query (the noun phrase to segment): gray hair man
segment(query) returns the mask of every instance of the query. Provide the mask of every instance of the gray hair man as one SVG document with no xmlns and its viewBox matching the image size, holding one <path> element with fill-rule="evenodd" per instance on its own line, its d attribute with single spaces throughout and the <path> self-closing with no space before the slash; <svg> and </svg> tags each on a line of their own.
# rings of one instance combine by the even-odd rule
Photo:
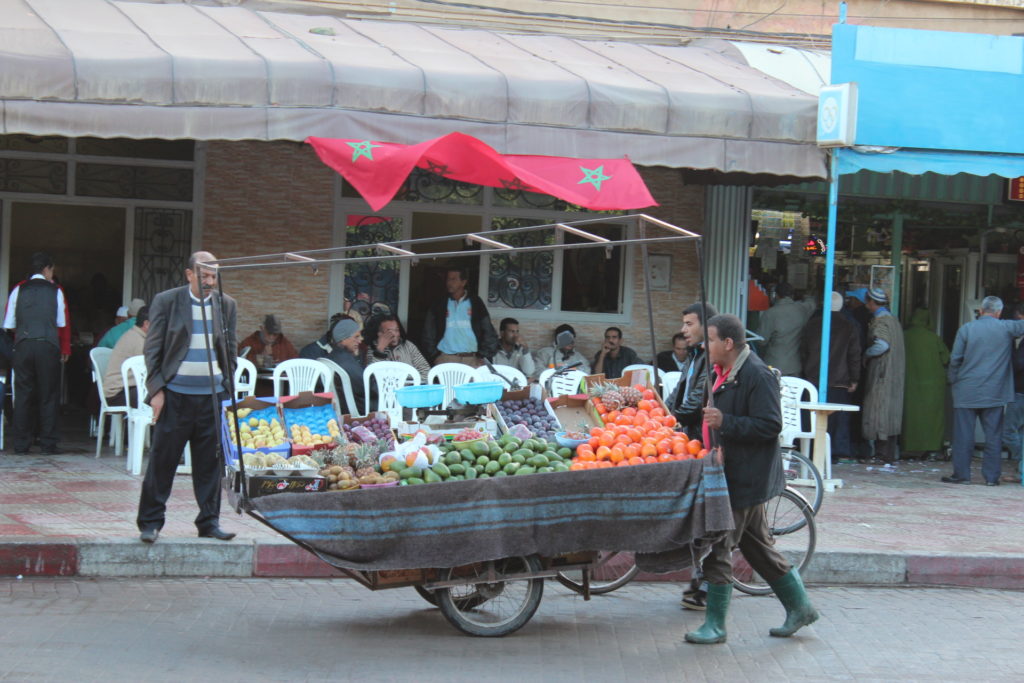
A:
<svg viewBox="0 0 1024 683">
<path fill-rule="evenodd" d="M 999 320 L 1004 304 L 997 296 L 987 296 L 981 303 L 977 319 L 961 326 L 957 333 L 947 373 L 952 388 L 953 406 L 953 475 L 941 477 L 945 483 L 968 484 L 971 479 L 971 459 L 974 449 L 974 428 L 977 420 L 981 421 L 985 439 L 982 473 L 986 486 L 998 486 L 1001 470 L 1000 456 L 1005 406 L 1015 401 L 1011 357 L 1015 337 L 1024 335 L 1024 320 Z"/>
</svg>

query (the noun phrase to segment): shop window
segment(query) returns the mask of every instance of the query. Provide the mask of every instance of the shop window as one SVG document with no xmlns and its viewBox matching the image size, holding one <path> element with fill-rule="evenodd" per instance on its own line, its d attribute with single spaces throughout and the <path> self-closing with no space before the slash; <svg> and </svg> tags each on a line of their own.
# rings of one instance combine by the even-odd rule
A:
<svg viewBox="0 0 1024 683">
<path fill-rule="evenodd" d="M 400 286 L 400 263 L 396 261 L 374 261 L 345 266 L 344 289 L 344 298 L 352 303 L 352 308 L 365 318 L 374 313 L 383 312 L 398 314 Z M 346 218 L 346 246 L 367 245 L 398 240 L 402 237 L 403 220 L 399 217 L 348 214 Z M 362 257 L 379 255 L 378 251 L 373 249 L 346 252 L 347 257 Z"/>
<path fill-rule="evenodd" d="M 591 248 L 567 250 L 563 251 L 561 306 L 562 311 L 615 314 L 622 313 L 622 290 L 624 263 L 622 247 L 613 247 L 609 254 L 607 249 L 595 247 Z M 606 238 L 617 240 L 622 239 L 622 225 L 585 225 L 587 231 Z M 566 243 L 581 243 L 588 240 L 566 232 L 564 239 Z"/>
<path fill-rule="evenodd" d="M 484 198 L 484 186 L 455 181 L 424 169 L 414 168 L 392 200 L 398 201 L 471 205 L 482 205 Z M 351 198 L 362 197 L 350 183 L 342 182 L 342 197 Z"/>
<path fill-rule="evenodd" d="M 505 255 L 495 252 L 490 256 L 488 296 L 488 305 L 505 308 L 543 310 L 551 310 L 552 290 L 555 259 L 553 251 L 538 251 L 527 253 Z M 515 247 L 549 245 L 555 243 L 555 231 L 515 233 L 504 236 L 488 236 Z M 490 228 L 496 231 L 511 228 L 544 224 L 543 220 L 508 217 L 495 217 Z"/>
<path fill-rule="evenodd" d="M 141 207 L 135 210 L 134 243 L 133 256 L 134 262 L 132 295 L 150 302 L 157 293 L 184 284 L 184 273 L 191 251 L 191 227 L 192 212 L 187 210 Z"/>
<path fill-rule="evenodd" d="M 68 150 L 68 138 L 56 136 L 38 136 L 14 134 L 15 135 L 0 135 L 0 151 L 10 151 L 65 154 Z"/>
<path fill-rule="evenodd" d="M 186 168 L 169 168 L 89 163 L 81 162 L 76 165 L 75 184 L 75 194 L 79 196 L 106 197 L 153 200 L 184 201 L 191 201 L 193 197 L 193 170 Z"/>
<path fill-rule="evenodd" d="M 77 138 L 76 143 L 76 152 L 81 155 L 132 158 L 177 161 L 193 161 L 195 145 L 193 140 L 134 139 L 120 138 L 107 139 L 95 138 Z"/>
<path fill-rule="evenodd" d="M 67 190 L 67 166 L 66 162 L 31 159 L 10 159 L 0 158 L 0 191 L 45 194 L 65 194 Z"/>
</svg>

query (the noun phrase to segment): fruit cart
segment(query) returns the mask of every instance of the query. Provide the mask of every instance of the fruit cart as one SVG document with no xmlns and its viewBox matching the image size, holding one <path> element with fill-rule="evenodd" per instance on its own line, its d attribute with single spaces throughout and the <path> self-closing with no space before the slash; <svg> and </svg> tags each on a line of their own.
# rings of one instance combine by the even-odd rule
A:
<svg viewBox="0 0 1024 683">
<path fill-rule="evenodd" d="M 546 578 L 573 576 L 573 587 L 589 599 L 589 578 L 606 558 L 595 549 L 614 549 L 631 552 L 686 554 L 693 545 L 712 542 L 733 525 L 721 464 L 707 459 L 588 471 L 556 471 L 548 475 L 455 481 L 441 486 L 393 486 L 362 490 L 280 494 L 258 497 L 250 495 L 244 458 L 240 458 L 227 488 L 233 505 L 372 590 L 412 586 L 458 629 L 475 636 L 503 636 L 527 624 L 540 603 Z M 282 267 L 314 269 L 374 261 L 395 261 L 464 256 L 464 252 L 431 252 L 434 243 L 459 239 L 502 254 L 559 250 L 634 246 L 641 250 L 652 348 L 655 353 L 647 249 L 650 244 L 694 242 L 700 265 L 699 235 L 642 214 L 508 229 L 486 235 L 470 234 L 220 260 L 200 266 L 214 269 L 222 292 L 224 277 L 230 271 Z M 575 241 L 514 247 L 500 240 L 531 244 L 526 234 L 545 230 L 571 234 Z M 588 226 L 608 222 L 624 226 L 620 239 L 608 239 L 588 231 Z M 704 278 L 699 272 L 702 300 Z"/>
</svg>

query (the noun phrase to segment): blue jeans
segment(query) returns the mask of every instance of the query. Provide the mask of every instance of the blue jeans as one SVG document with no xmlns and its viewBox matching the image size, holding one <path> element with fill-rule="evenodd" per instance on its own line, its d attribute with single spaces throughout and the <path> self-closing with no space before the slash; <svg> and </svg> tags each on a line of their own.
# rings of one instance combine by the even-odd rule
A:
<svg viewBox="0 0 1024 683">
<path fill-rule="evenodd" d="M 1003 445 L 1007 448 L 1010 458 L 1018 460 L 1022 458 L 1022 429 L 1024 429 L 1024 393 L 1016 393 L 1014 402 L 1007 405 L 1004 421 L 1004 428 L 1002 438 Z"/>
<path fill-rule="evenodd" d="M 998 481 L 1001 473 L 1001 456 L 1004 410 L 1002 406 L 986 408 L 965 408 L 953 407 L 953 445 L 952 449 L 953 475 L 960 479 L 970 480 L 971 474 L 971 459 L 974 449 L 974 434 L 975 420 L 980 418 L 985 440 L 982 473 L 986 482 Z"/>
</svg>

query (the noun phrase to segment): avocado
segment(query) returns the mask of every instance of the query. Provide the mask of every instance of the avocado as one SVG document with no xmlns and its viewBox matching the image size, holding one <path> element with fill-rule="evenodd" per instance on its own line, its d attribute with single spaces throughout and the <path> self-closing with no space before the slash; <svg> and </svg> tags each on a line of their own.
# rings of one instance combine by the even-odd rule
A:
<svg viewBox="0 0 1024 683">
<path fill-rule="evenodd" d="M 471 467 L 467 468 L 468 467 L 460 462 L 455 464 L 449 465 L 449 469 L 452 475 L 464 474 L 468 469 L 472 469 Z"/>
<path fill-rule="evenodd" d="M 478 474 L 477 470 L 473 467 L 470 467 L 465 470 L 464 478 L 468 480 L 477 478 Z"/>
<path fill-rule="evenodd" d="M 538 471 L 534 467 L 527 465 L 521 467 L 514 473 L 516 476 L 523 475 L 532 474 Z"/>
<path fill-rule="evenodd" d="M 485 469 L 485 473 L 489 474 L 493 474 L 498 471 L 501 467 L 501 460 L 496 461 L 492 460 L 486 465 Z M 511 460 L 509 457 L 509 463 Z"/>
<path fill-rule="evenodd" d="M 449 453 L 445 456 L 444 460 L 446 464 L 451 465 L 461 463 L 461 456 L 457 453 Z"/>
<path fill-rule="evenodd" d="M 549 460 L 544 455 L 538 454 L 528 459 L 527 462 L 529 465 L 536 468 L 545 467 L 549 465 Z"/>
<path fill-rule="evenodd" d="M 423 478 L 415 477 L 407 479 L 408 485 L 417 485 L 426 483 Z"/>
<path fill-rule="evenodd" d="M 442 477 L 437 474 L 436 472 L 431 469 L 428 469 L 423 472 L 423 480 L 427 483 L 435 483 L 443 481 Z"/>
<path fill-rule="evenodd" d="M 556 463 L 552 465 L 553 472 L 565 472 L 569 471 L 569 467 L 563 463 Z"/>
<path fill-rule="evenodd" d="M 487 455 L 490 451 L 490 444 L 485 441 L 479 441 L 472 444 L 471 449 L 476 455 L 480 456 Z"/>
<path fill-rule="evenodd" d="M 493 478 L 505 477 L 509 475 L 508 474 L 502 470 L 500 470 L 494 474 Z"/>
<path fill-rule="evenodd" d="M 476 456 L 470 449 L 466 448 L 459 451 L 461 458 L 465 461 L 472 461 Z"/>
<path fill-rule="evenodd" d="M 478 479 L 482 479 L 491 478 L 491 475 L 486 473 L 483 473 L 477 476 Z"/>
<path fill-rule="evenodd" d="M 450 477 L 452 473 L 448 466 L 442 462 L 439 461 L 433 465 L 432 470 L 433 472 L 443 479 Z"/>
<path fill-rule="evenodd" d="M 497 460 L 499 466 L 503 467 L 513 460 L 510 453 L 502 453 Z"/>
<path fill-rule="evenodd" d="M 517 462 L 511 462 L 505 466 L 502 471 L 506 474 L 514 474 L 523 466 Z"/>
<path fill-rule="evenodd" d="M 545 466 L 537 469 L 537 473 L 549 473 L 555 471 L 552 466 Z"/>
<path fill-rule="evenodd" d="M 486 466 L 487 463 L 490 462 L 490 458 L 486 455 L 482 455 L 475 459 L 475 464 L 480 465 Z"/>
<path fill-rule="evenodd" d="M 404 468 L 399 475 L 401 479 L 419 478 L 422 476 L 422 472 L 421 468 L 414 466 Z"/>
<path fill-rule="evenodd" d="M 563 458 L 572 458 L 572 450 L 567 447 L 562 447 L 557 450 L 558 455 L 559 455 Z"/>
<path fill-rule="evenodd" d="M 535 453 L 529 449 L 523 448 L 516 451 L 512 454 L 514 460 L 516 456 L 522 456 L 524 459 L 532 457 Z"/>
</svg>

